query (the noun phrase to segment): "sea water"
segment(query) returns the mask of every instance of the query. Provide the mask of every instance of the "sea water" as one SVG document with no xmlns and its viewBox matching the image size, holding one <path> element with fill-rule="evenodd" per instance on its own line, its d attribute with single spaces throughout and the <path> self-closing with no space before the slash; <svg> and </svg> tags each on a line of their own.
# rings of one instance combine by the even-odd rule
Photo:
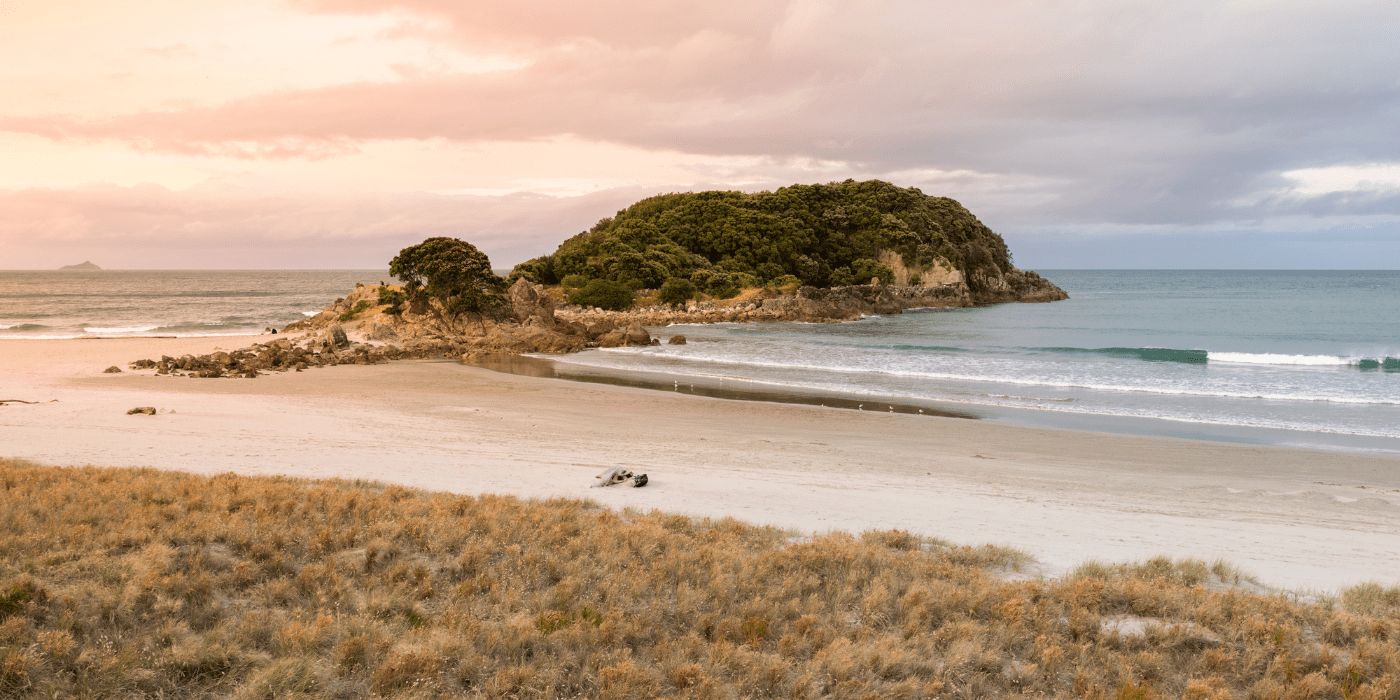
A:
<svg viewBox="0 0 1400 700">
<path fill-rule="evenodd" d="M 352 291 L 356 283 L 371 284 L 390 279 L 385 271 L 323 270 L 299 271 L 101 271 L 0 271 L 0 340 L 15 339 L 147 336 L 213 336 L 257 333 L 268 327 L 279 328 L 317 313 L 327 304 Z"/>
<path fill-rule="evenodd" d="M 1381 452 L 1400 450 L 1400 272 L 1390 271 L 1042 271 L 1072 296 L 1069 300 L 1045 304 L 1009 304 L 972 308 L 916 310 L 836 324 L 776 323 L 682 325 L 665 329 L 661 335 L 684 334 L 687 345 L 591 351 L 561 358 L 561 362 L 593 368 L 657 371 L 682 382 L 694 378 L 872 397 L 867 410 L 881 410 L 879 399 L 919 402 L 980 417 L 1025 423 L 1321 447 L 1347 446 Z M 1348 441 L 1323 436 L 1370 438 Z"/>
<path fill-rule="evenodd" d="M 1045 304 L 1009 304 L 963 309 L 927 309 L 836 324 L 770 323 L 681 325 L 659 330 L 661 335 L 685 334 L 688 345 L 594 350 L 554 358 L 560 366 L 584 372 L 655 376 L 675 385 L 706 381 L 828 395 L 871 399 L 866 410 L 880 410 L 880 401 L 987 419 L 1051 426 L 1400 453 L 1400 271 L 1127 271 L 1041 271 L 1072 295 L 1069 300 Z M 0 272 L 0 341 L 39 338 L 229 335 L 255 333 L 308 317 L 361 284 L 390 280 L 385 271 L 150 271 Z"/>
</svg>

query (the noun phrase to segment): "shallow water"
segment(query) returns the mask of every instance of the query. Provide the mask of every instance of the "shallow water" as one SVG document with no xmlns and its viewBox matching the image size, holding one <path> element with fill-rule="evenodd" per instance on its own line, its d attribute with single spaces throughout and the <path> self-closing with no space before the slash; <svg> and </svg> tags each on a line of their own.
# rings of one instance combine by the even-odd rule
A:
<svg viewBox="0 0 1400 700">
<path fill-rule="evenodd" d="M 1400 437 L 1400 277 L 1398 271 L 1051 271 L 1043 273 L 1072 294 L 1070 300 L 1048 304 L 1010 304 L 978 308 L 922 310 L 840 324 L 764 323 L 672 326 L 661 335 L 686 334 L 688 345 L 592 351 L 557 359 L 561 363 L 600 370 L 645 370 L 673 376 L 753 382 L 769 386 L 965 406 L 1000 419 L 1032 412 L 1197 424 L 1204 435 L 1232 433 L 1203 426 L 1377 438 L 1385 445 Z M 1064 420 L 1035 418 L 1029 422 L 1060 423 Z"/>
</svg>

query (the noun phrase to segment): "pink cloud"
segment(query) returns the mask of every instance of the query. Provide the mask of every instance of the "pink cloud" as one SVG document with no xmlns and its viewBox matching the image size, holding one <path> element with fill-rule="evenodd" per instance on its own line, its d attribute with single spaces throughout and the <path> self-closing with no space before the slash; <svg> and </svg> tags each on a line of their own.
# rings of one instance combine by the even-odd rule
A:
<svg viewBox="0 0 1400 700">
<path fill-rule="evenodd" d="M 111 268 L 376 268 L 384 265 L 400 248 L 436 235 L 457 236 L 480 246 L 499 267 L 552 251 L 562 240 L 641 197 L 656 193 L 622 188 L 567 199 L 525 194 L 500 197 L 450 196 L 423 194 L 329 194 L 251 189 L 220 181 L 181 191 L 150 185 L 130 187 L 96 186 L 63 190 L 39 189 L 0 192 L 0 269 L 54 268 L 77 256 Z"/>
<path fill-rule="evenodd" d="M 562 137 L 682 153 L 839 161 L 865 171 L 960 170 L 1063 183 L 1024 222 L 1198 223 L 1259 215 L 1231 203 L 1269 186 L 1280 171 L 1338 163 L 1400 161 L 1392 130 L 1395 107 L 1393 29 L 1400 24 L 1400 4 L 1361 0 L 1325 6 L 1301 2 L 1223 4 L 1204 0 L 1165 3 L 989 1 L 977 4 L 776 0 L 547 2 L 543 0 L 302 0 L 294 6 L 313 12 L 361 14 L 403 13 L 444 23 L 447 31 L 426 33 L 458 48 L 515 55 L 526 67 L 489 73 L 451 74 L 401 67 L 397 82 L 362 82 L 254 95 L 211 107 L 157 110 L 114 116 L 36 115 L 0 117 L 0 129 L 60 139 L 110 139 L 148 150 L 261 158 L 327 158 L 352 151 L 367 140 L 526 141 Z"/>
</svg>

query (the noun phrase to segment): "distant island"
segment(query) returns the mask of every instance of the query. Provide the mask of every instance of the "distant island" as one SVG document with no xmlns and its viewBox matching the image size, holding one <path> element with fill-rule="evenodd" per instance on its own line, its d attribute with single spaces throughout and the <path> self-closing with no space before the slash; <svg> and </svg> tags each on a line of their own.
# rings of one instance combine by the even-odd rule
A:
<svg viewBox="0 0 1400 700">
<path fill-rule="evenodd" d="M 90 261 L 85 261 L 81 264 L 67 265 L 63 266 L 58 270 L 65 271 L 85 271 L 102 270 L 102 268 Z"/>
</svg>

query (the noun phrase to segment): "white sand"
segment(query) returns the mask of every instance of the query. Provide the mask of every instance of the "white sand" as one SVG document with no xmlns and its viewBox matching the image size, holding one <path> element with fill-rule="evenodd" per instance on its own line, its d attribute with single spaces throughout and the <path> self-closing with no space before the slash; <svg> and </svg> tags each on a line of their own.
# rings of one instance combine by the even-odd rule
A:
<svg viewBox="0 0 1400 700">
<path fill-rule="evenodd" d="M 264 338 L 233 338 L 0 341 L 0 398 L 58 402 L 0 406 L 0 455 L 62 465 L 152 466 L 193 471 L 371 479 L 438 490 L 591 498 L 607 504 L 738 519 L 810 531 L 900 528 L 965 544 L 995 543 L 1014 546 L 1035 555 L 1050 573 L 1063 572 L 1086 560 L 1127 561 L 1158 555 L 1228 560 L 1273 586 L 1327 592 L 1362 581 L 1400 582 L 1400 458 L 1021 427 L 977 421 L 714 399 L 662 392 L 505 375 L 444 361 L 324 368 L 244 380 L 155 377 L 148 373 L 101 374 L 102 369 L 141 358 L 241 347 Z M 651 484 L 644 489 L 589 489 L 595 473 L 618 464 L 650 474 Z M 134 406 L 156 406 L 157 416 L 125 415 Z"/>
</svg>

